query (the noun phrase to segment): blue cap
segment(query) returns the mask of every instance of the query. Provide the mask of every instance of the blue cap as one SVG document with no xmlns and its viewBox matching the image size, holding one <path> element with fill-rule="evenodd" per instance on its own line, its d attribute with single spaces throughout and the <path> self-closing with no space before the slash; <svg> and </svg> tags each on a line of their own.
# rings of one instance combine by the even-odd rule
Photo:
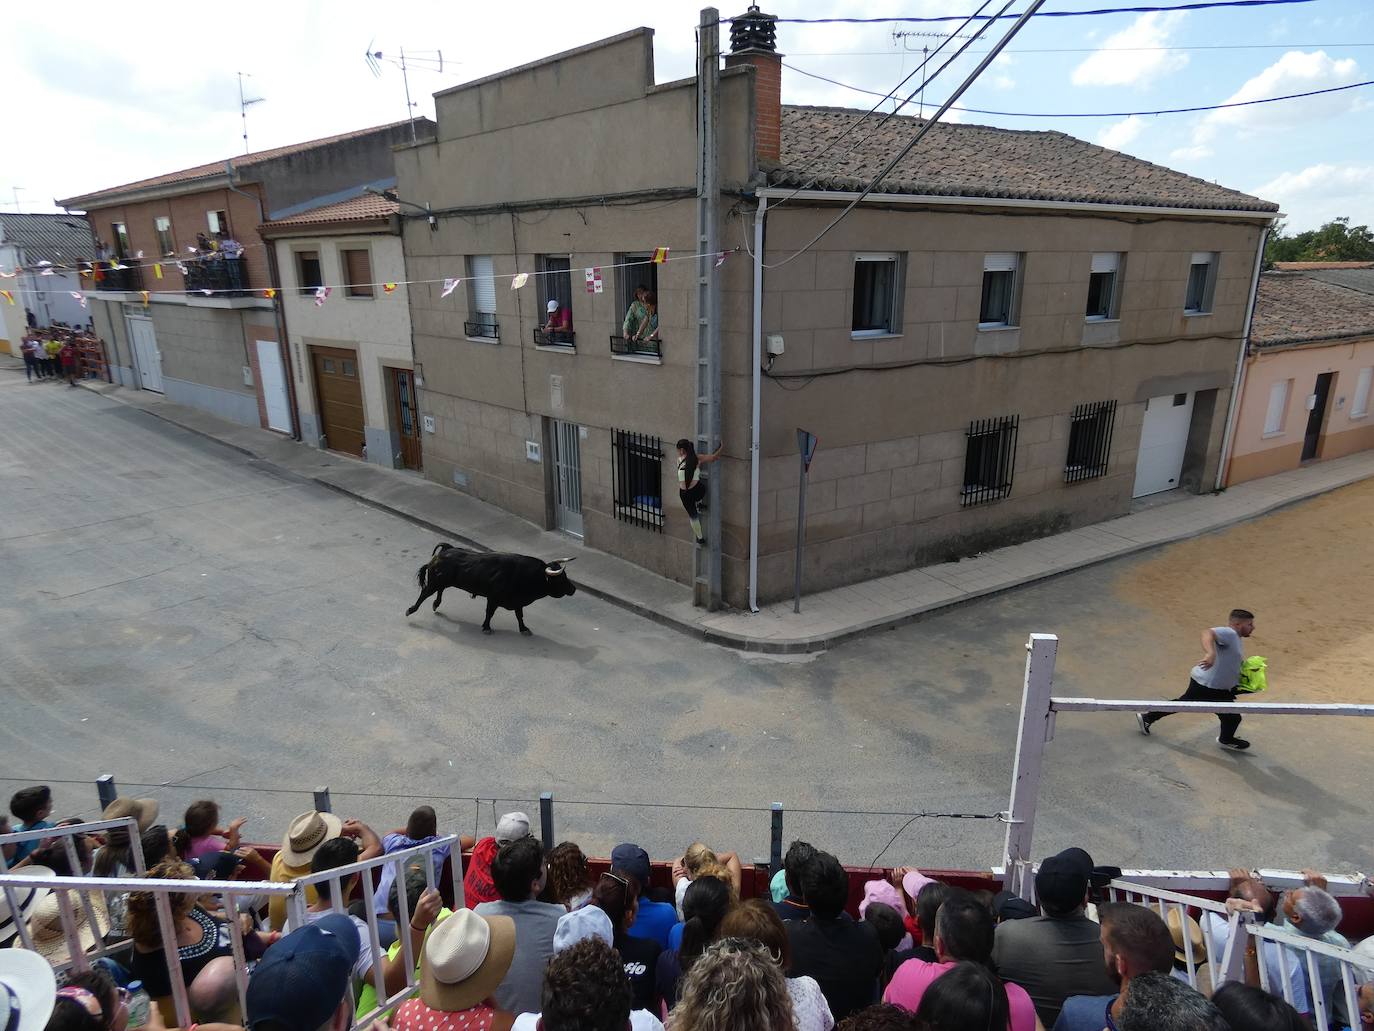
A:
<svg viewBox="0 0 1374 1031">
<path fill-rule="evenodd" d="M 327 1023 L 347 994 L 352 974 L 360 949 L 360 937 L 351 917 L 332 913 L 285 936 L 267 950 L 251 975 L 246 993 L 247 1009 L 246 1027 L 252 1028 L 269 1021 L 291 1031 L 315 1031 Z"/>
<path fill-rule="evenodd" d="M 644 893 L 648 888 L 651 874 L 651 866 L 649 857 L 646 851 L 638 845 L 630 843 L 616 845 L 611 854 L 611 867 L 634 875 L 638 881 L 640 892 Z"/>
</svg>

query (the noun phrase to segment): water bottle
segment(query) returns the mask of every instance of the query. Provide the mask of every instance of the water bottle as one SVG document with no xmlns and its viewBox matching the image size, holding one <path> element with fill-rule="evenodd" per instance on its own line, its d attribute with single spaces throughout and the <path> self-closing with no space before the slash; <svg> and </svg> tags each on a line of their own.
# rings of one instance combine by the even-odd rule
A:
<svg viewBox="0 0 1374 1031">
<path fill-rule="evenodd" d="M 140 980 L 133 980 L 126 986 L 129 993 L 127 1028 L 132 1029 L 141 1028 L 149 1024 L 151 1001 Z"/>
</svg>

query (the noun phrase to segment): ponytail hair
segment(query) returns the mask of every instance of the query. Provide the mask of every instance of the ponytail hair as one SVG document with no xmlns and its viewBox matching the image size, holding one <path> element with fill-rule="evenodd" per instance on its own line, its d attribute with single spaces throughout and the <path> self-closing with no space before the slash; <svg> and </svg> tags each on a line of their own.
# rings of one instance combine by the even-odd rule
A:
<svg viewBox="0 0 1374 1031">
<path fill-rule="evenodd" d="M 173 851 L 176 853 L 177 858 L 184 859 L 191 844 L 191 836 L 185 827 L 180 827 L 171 836 L 171 843 Z"/>
<path fill-rule="evenodd" d="M 119 865 L 128 868 L 133 866 L 129 833 L 126 827 L 116 827 L 107 832 L 106 844 L 96 852 L 92 868 L 92 875 L 98 877 L 110 877 L 115 875 Z"/>
<path fill-rule="evenodd" d="M 681 971 L 685 975 L 695 961 L 716 938 L 722 921 L 733 905 L 732 892 L 728 883 L 714 876 L 702 876 L 691 882 L 684 897 L 683 906 L 685 920 L 678 959 Z"/>
<path fill-rule="evenodd" d="M 690 483 L 695 477 L 699 461 L 694 445 L 690 440 L 683 438 L 676 442 L 676 448 L 685 452 L 683 460 L 685 464 L 686 482 Z M 704 844 L 701 848 L 705 849 Z"/>
</svg>

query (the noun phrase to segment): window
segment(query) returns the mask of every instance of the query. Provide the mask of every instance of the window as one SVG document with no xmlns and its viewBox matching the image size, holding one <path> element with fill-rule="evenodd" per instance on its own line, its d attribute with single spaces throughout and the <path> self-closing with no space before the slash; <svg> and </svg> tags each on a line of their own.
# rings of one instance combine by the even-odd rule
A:
<svg viewBox="0 0 1374 1031">
<path fill-rule="evenodd" d="M 298 279 L 301 293 L 312 293 L 323 284 L 320 260 L 318 251 L 312 250 L 296 251 Z"/>
<path fill-rule="evenodd" d="M 1213 252 L 1197 252 L 1192 255 L 1185 299 L 1185 313 L 1192 314 L 1211 313 L 1217 261 L 1217 255 Z"/>
<path fill-rule="evenodd" d="M 229 225 L 226 211 L 222 210 L 207 211 L 207 222 L 209 229 L 209 234 L 213 238 L 222 232 L 228 233 L 229 229 Z"/>
<path fill-rule="evenodd" d="M 111 224 L 111 244 L 114 249 L 115 256 L 122 259 L 129 256 L 131 248 L 126 226 L 124 222 L 116 222 Z"/>
<path fill-rule="evenodd" d="M 851 335 L 856 338 L 897 334 L 899 332 L 897 315 L 901 265 L 899 254 L 861 254 L 855 256 Z"/>
<path fill-rule="evenodd" d="M 1279 380 L 1271 385 L 1263 432 L 1263 436 L 1276 436 L 1283 433 L 1286 419 L 1286 412 L 1292 380 Z"/>
<path fill-rule="evenodd" d="M 1111 319 L 1116 317 L 1118 311 L 1116 293 L 1121 254 L 1113 252 L 1093 254 L 1092 258 L 1086 312 L 1087 319 Z"/>
<path fill-rule="evenodd" d="M 660 438 L 622 430 L 612 430 L 612 453 L 615 517 L 619 520 L 662 532 L 664 520 L 662 497 L 663 444 Z"/>
<path fill-rule="evenodd" d="M 979 323 L 980 328 L 991 328 L 1016 325 L 1016 297 L 1020 254 L 1015 253 L 996 253 L 985 255 Z"/>
<path fill-rule="evenodd" d="M 370 263 L 370 252 L 364 248 L 357 249 L 342 249 L 341 254 L 346 286 L 345 292 L 347 297 L 372 298 L 374 293 Z"/>
<path fill-rule="evenodd" d="M 1360 369 L 1349 418 L 1362 418 L 1368 414 L 1369 401 L 1371 390 L 1371 381 L 1374 377 L 1374 366 Z"/>
<path fill-rule="evenodd" d="M 1076 482 L 1102 476 L 1107 473 L 1116 404 L 1115 400 L 1077 405 L 1071 416 L 1069 441 L 1065 464 L 1065 482 Z"/>
<path fill-rule="evenodd" d="M 488 255 L 473 255 L 468 257 L 469 310 L 471 318 L 464 323 L 465 334 L 470 337 L 479 337 L 499 340 L 499 331 L 495 315 L 496 309 L 496 291 L 493 258 Z"/>
<path fill-rule="evenodd" d="M 654 316 L 662 313 L 658 302 L 658 265 L 652 263 L 652 252 L 617 253 L 613 258 L 618 266 L 616 282 L 617 300 L 620 322 L 610 339 L 611 353 L 651 356 L 661 356 L 661 339 L 657 329 L 645 325 L 641 309 L 633 307 L 637 289 L 642 288 L 651 296 L 655 306 Z M 632 315 L 637 323 L 632 325 Z"/>
<path fill-rule="evenodd" d="M 971 423 L 967 432 L 967 447 L 961 504 L 966 507 L 1005 497 L 1010 493 L 1013 478 L 1018 422 L 1018 416 L 978 420 Z"/>
<path fill-rule="evenodd" d="M 534 333 L 534 340 L 537 345 L 571 347 L 575 340 L 572 322 L 572 285 L 569 256 L 544 255 L 538 258 L 538 314 L 539 324 Z M 548 311 L 549 301 L 557 302 L 558 321 L 547 332 L 542 327 L 549 325 L 553 314 Z"/>
<path fill-rule="evenodd" d="M 160 254 L 165 257 L 173 255 L 176 249 L 171 230 L 170 217 L 160 216 L 155 219 L 155 230 Z"/>
</svg>

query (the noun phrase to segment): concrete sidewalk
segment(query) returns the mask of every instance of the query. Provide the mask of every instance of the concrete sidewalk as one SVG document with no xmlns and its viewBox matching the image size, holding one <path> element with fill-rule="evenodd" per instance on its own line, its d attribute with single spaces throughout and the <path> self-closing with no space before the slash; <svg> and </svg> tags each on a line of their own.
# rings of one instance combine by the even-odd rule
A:
<svg viewBox="0 0 1374 1031">
<path fill-rule="evenodd" d="M 1281 507 L 1374 476 L 1374 452 L 1362 453 L 1235 486 L 1220 494 L 1188 495 L 1106 522 L 982 554 L 974 558 L 908 571 L 802 597 L 802 613 L 793 614 L 791 601 L 772 604 L 753 614 L 734 610 L 710 613 L 691 605 L 691 589 L 555 532 L 543 530 L 498 508 L 408 472 L 394 470 L 302 445 L 272 432 L 236 425 L 149 393 L 87 380 L 82 386 L 297 475 L 434 530 L 437 538 L 482 549 L 518 552 L 549 558 L 573 555 L 579 559 L 572 572 L 579 588 L 655 621 L 711 642 L 743 650 L 783 654 L 819 651 L 870 632 L 914 621 L 929 613 L 1041 579 L 1241 522 Z"/>
</svg>

